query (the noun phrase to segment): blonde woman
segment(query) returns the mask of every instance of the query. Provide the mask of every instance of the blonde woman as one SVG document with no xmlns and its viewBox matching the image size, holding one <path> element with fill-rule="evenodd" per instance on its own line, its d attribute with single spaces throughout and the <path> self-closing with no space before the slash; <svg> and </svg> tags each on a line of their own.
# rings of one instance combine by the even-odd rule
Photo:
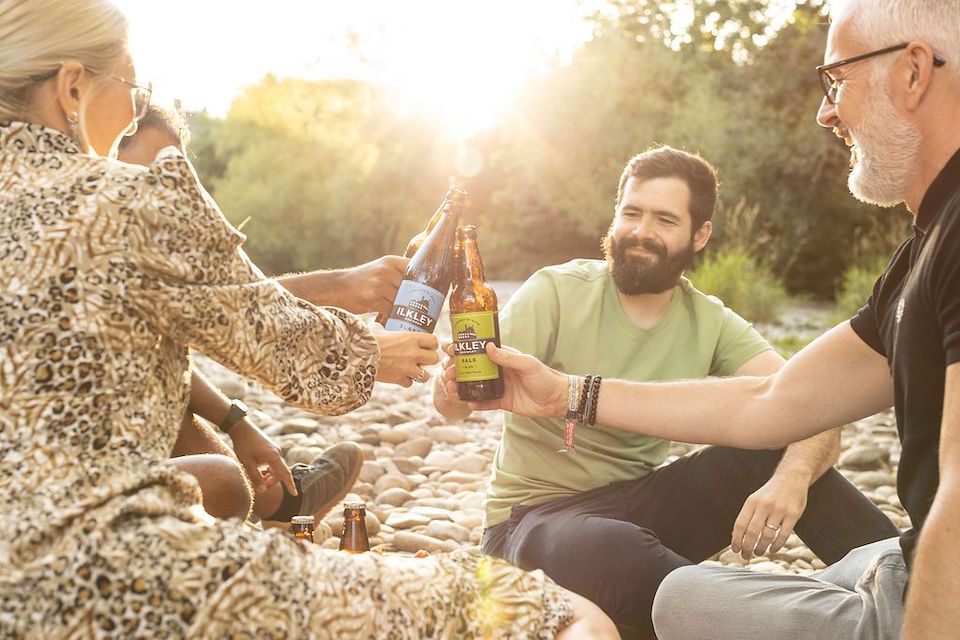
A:
<svg viewBox="0 0 960 640">
<path fill-rule="evenodd" d="M 556 586 L 539 573 L 527 573 L 471 555 L 452 555 L 411 562 L 370 554 L 357 557 L 300 546 L 280 532 L 256 532 L 205 515 L 196 481 L 167 462 L 187 401 L 187 347 L 193 346 L 272 387 L 289 402 L 316 411 L 342 414 L 366 402 L 375 379 L 406 384 L 437 358 L 433 336 L 374 333 L 348 312 L 303 303 L 263 276 L 241 250 L 244 237 L 227 224 L 181 154 L 168 149 L 146 168 L 112 161 L 120 136 L 132 132 L 149 96 L 126 49 L 126 19 L 107 0 L 0 0 L 0 329 L 0 597 L 0 635 L 7 637 L 380 637 L 615 637 L 616 631 L 596 607 Z"/>
</svg>

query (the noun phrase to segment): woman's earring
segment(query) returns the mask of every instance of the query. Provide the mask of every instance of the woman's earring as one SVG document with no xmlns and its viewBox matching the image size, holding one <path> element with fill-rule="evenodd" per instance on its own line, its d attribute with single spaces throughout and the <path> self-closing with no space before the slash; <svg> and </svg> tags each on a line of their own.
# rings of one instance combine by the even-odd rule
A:
<svg viewBox="0 0 960 640">
<path fill-rule="evenodd" d="M 78 112 L 74 112 L 67 115 L 67 121 L 71 136 L 75 142 L 82 145 L 82 141 L 81 141 L 78 123 L 79 123 Z"/>
</svg>

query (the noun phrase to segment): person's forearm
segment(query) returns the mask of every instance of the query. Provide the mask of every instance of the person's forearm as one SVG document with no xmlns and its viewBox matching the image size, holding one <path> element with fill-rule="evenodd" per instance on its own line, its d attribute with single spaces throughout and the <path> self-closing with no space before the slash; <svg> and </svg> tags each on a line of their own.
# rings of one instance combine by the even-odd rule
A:
<svg viewBox="0 0 960 640">
<path fill-rule="evenodd" d="M 787 447 L 772 478 L 795 480 L 809 486 L 818 480 L 837 460 L 840 449 L 840 434 L 841 428 L 834 429 L 795 443 Z"/>
<path fill-rule="evenodd" d="M 345 296 L 342 284 L 343 284 L 345 270 L 333 270 L 329 271 L 318 271 L 296 274 L 289 274 L 276 278 L 277 282 L 295 296 L 318 306 L 338 306 L 343 307 Z"/>
<path fill-rule="evenodd" d="M 947 491 L 941 486 L 921 533 L 911 576 L 902 636 L 903 640 L 945 640 L 955 638 L 960 625 L 960 608 L 956 607 L 960 599 L 960 545 L 956 544 L 960 536 L 960 490 Z"/>
<path fill-rule="evenodd" d="M 226 417 L 230 407 L 230 400 L 195 369 L 191 368 L 191 390 L 189 407 L 192 412 L 200 416 L 214 425 L 220 425 Z"/>
</svg>

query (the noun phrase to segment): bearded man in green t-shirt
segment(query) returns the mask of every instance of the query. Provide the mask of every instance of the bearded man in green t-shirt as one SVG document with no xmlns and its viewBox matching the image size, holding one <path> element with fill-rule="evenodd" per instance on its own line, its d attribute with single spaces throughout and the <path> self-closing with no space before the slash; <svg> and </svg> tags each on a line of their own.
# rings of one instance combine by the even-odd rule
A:
<svg viewBox="0 0 960 640">
<path fill-rule="evenodd" d="M 839 427 L 779 451 L 749 451 L 712 446 L 663 466 L 671 442 L 601 425 L 576 427 L 575 452 L 562 453 L 564 421 L 507 414 L 488 490 L 483 550 L 526 569 L 540 568 L 560 584 L 596 602 L 617 624 L 651 635 L 650 608 L 659 583 L 673 569 L 703 561 L 729 545 L 746 559 L 779 549 L 793 530 L 828 565 L 858 546 L 897 535 L 897 528 L 865 497 L 832 467 L 839 453 Z M 717 298 L 700 293 L 682 274 L 710 238 L 717 193 L 716 171 L 704 158 L 665 146 L 632 157 L 619 179 L 615 216 L 603 243 L 606 260 L 577 260 L 539 270 L 515 293 L 501 315 L 501 341 L 563 372 L 640 381 L 661 381 L 720 376 L 765 376 L 773 373 L 785 363 L 756 330 Z M 465 418 L 470 408 L 445 393 L 439 376 L 434 387 L 434 404 L 447 418 Z"/>
</svg>

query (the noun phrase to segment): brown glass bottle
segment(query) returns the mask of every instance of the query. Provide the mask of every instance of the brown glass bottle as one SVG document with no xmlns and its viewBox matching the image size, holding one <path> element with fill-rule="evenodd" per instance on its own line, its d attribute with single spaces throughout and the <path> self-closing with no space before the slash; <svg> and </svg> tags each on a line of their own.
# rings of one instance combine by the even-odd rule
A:
<svg viewBox="0 0 960 640">
<path fill-rule="evenodd" d="M 457 188 L 446 201 L 441 219 L 411 260 L 398 289 L 390 315 L 385 324 L 386 329 L 432 333 L 449 289 L 453 273 L 452 262 L 457 226 L 465 204 L 466 192 Z"/>
<path fill-rule="evenodd" d="M 289 531 L 294 538 L 300 541 L 314 543 L 314 537 L 315 521 L 314 516 L 301 516 L 299 515 L 292 518 Z"/>
<path fill-rule="evenodd" d="M 443 200 L 431 218 L 426 227 L 411 238 L 403 255 L 408 258 L 412 258 L 441 219 L 448 200 L 456 194 L 460 197 L 465 197 L 466 192 L 456 186 L 452 186 L 447 192 Z"/>
<path fill-rule="evenodd" d="M 353 553 L 360 553 L 370 551 L 370 546 L 365 523 L 365 503 L 346 503 L 344 507 L 344 520 L 339 549 Z"/>
<path fill-rule="evenodd" d="M 484 268 L 477 244 L 476 226 L 465 226 L 458 229 L 458 239 L 460 246 L 459 280 L 451 296 L 450 307 L 452 334 L 455 347 L 456 378 L 459 398 L 464 401 L 478 401 L 502 398 L 504 392 L 504 383 L 501 369 L 484 352 L 488 341 L 500 347 L 500 332 L 498 318 L 498 303 L 496 293 L 485 280 Z"/>
</svg>

